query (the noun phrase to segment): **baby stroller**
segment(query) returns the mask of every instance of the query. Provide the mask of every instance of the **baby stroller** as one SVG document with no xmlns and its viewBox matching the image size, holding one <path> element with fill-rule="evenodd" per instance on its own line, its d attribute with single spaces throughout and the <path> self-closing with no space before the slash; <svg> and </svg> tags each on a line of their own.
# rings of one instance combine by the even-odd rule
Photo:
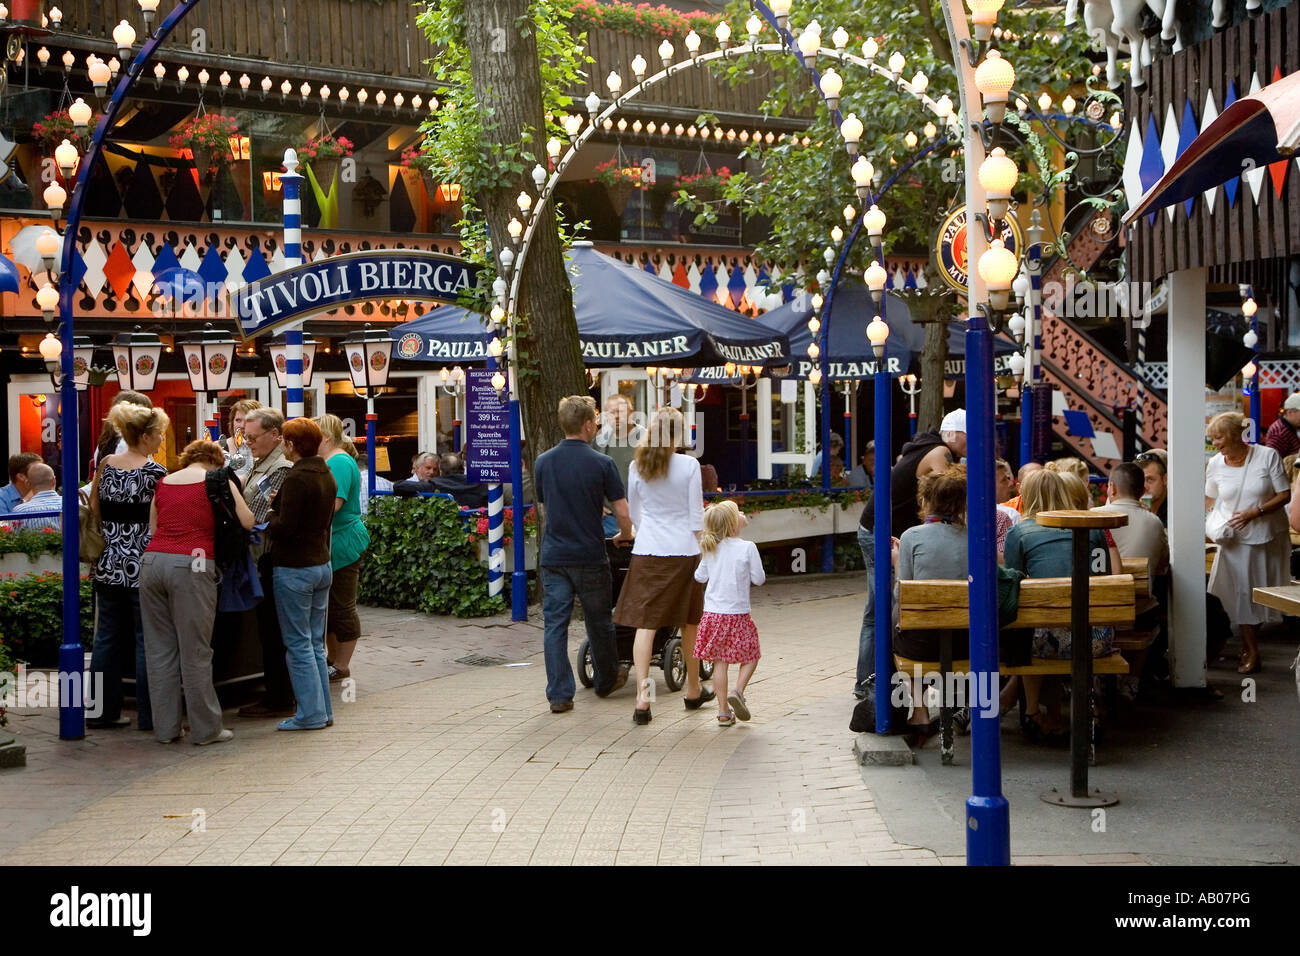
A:
<svg viewBox="0 0 1300 956">
<path fill-rule="evenodd" d="M 650 665 L 662 667 L 666 684 L 670 691 L 679 691 L 686 683 L 686 661 L 682 649 L 679 627 L 661 627 L 654 636 Z M 614 602 L 615 607 L 631 561 L 631 548 L 615 546 L 607 541 L 606 548 L 610 560 Z M 589 688 L 595 686 L 589 639 L 584 639 L 577 651 L 577 674 L 583 686 Z M 635 628 L 616 625 L 617 655 L 620 664 L 632 665 Z M 700 680 L 709 680 L 713 674 L 713 662 L 700 661 Z"/>
</svg>

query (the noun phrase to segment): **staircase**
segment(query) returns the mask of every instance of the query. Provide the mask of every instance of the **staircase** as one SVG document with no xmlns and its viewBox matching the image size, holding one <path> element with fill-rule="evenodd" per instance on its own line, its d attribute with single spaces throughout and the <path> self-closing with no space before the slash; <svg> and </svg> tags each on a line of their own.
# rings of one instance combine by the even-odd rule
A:
<svg viewBox="0 0 1300 956">
<path fill-rule="evenodd" d="M 1069 409 L 1086 412 L 1095 432 L 1112 432 L 1117 446 L 1123 449 L 1123 427 L 1120 411 L 1138 405 L 1139 380 L 1127 362 L 1109 352 L 1069 318 L 1054 315 L 1045 306 L 1042 313 L 1042 351 L 1040 355 L 1044 380 L 1061 392 Z M 1166 447 L 1167 409 L 1164 392 L 1146 383 L 1141 390 L 1142 430 L 1138 437 L 1141 447 Z M 1090 269 L 1111 241 L 1111 234 L 1093 229 L 1093 221 L 1114 222 L 1111 216 L 1099 211 L 1075 233 L 1069 248 L 1072 262 Z M 1053 429 L 1066 446 L 1088 462 L 1094 471 L 1105 474 L 1118 460 L 1100 457 L 1094 449 L 1092 439 L 1068 435 L 1064 417 L 1053 418 Z M 1058 258 L 1045 275 L 1044 284 L 1061 281 L 1066 263 Z"/>
</svg>

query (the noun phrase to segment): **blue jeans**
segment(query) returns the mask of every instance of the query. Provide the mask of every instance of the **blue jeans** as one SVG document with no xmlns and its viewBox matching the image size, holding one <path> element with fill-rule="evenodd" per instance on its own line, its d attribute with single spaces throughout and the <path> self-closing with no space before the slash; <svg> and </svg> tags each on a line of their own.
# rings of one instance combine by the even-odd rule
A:
<svg viewBox="0 0 1300 956">
<path fill-rule="evenodd" d="M 546 699 L 554 703 L 573 701 L 575 690 L 574 674 L 568 655 L 568 631 L 575 595 L 583 608 L 586 631 L 591 650 L 596 694 L 603 696 L 611 691 L 618 674 L 617 643 L 612 617 L 612 578 L 608 563 L 586 566 L 544 566 L 539 569 L 543 588 L 544 654 L 547 677 Z"/>
<path fill-rule="evenodd" d="M 329 563 L 305 568 L 275 567 L 273 575 L 275 600 L 286 652 L 286 659 L 297 707 L 294 720 L 305 726 L 313 728 L 321 727 L 333 719 L 324 641 L 329 591 L 332 580 L 332 571 Z"/>
<path fill-rule="evenodd" d="M 103 697 L 100 720 L 115 721 L 121 717 L 124 672 L 134 672 L 138 729 L 145 731 L 153 730 L 153 725 L 145 656 L 139 588 L 96 583 L 94 589 L 98 612 L 92 650 L 91 673 L 102 674 Z"/>
<path fill-rule="evenodd" d="M 858 530 L 858 542 L 862 553 L 867 581 L 867 595 L 860 632 L 855 689 L 860 692 L 864 691 L 866 679 L 875 673 L 874 647 L 875 613 L 875 604 L 874 533 L 860 526 Z"/>
</svg>

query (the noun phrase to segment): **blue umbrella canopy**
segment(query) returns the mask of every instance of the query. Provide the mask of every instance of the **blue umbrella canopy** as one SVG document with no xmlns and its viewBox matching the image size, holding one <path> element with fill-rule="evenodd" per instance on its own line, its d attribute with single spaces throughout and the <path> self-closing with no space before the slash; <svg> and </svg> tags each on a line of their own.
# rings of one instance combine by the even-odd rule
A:
<svg viewBox="0 0 1300 956">
<path fill-rule="evenodd" d="M 750 319 L 647 272 L 595 251 L 589 244 L 575 243 L 566 255 L 584 361 L 588 366 L 686 366 L 719 365 L 728 362 L 760 366 L 788 364 L 791 349 L 786 335 L 768 323 Z M 442 306 L 417 319 L 392 328 L 397 357 L 441 363 L 485 360 L 490 336 L 486 317 L 457 307 Z"/>
<path fill-rule="evenodd" d="M 952 321 L 948 327 L 948 357 L 945 363 L 945 379 L 963 378 L 965 374 L 965 334 L 967 330 L 966 323 L 959 321 Z M 1010 357 L 1019 350 L 1015 344 L 1002 336 L 998 335 L 993 338 L 994 350 L 994 374 L 1011 374 Z"/>
<path fill-rule="evenodd" d="M 829 356 L 830 378 L 834 380 L 867 379 L 875 373 L 876 360 L 866 333 L 866 327 L 877 313 L 877 307 L 864 284 L 844 284 L 837 289 L 833 298 L 829 327 Z M 820 361 L 809 358 L 808 347 L 814 340 L 807 323 L 812 316 L 811 296 L 800 294 L 789 302 L 762 315 L 763 322 L 787 333 L 794 358 L 789 377 L 804 379 Z M 885 357 L 890 374 L 895 378 L 907 373 L 915 354 L 923 346 L 924 330 L 911 321 L 909 308 L 902 296 L 885 293 L 885 322 L 890 328 Z"/>
</svg>

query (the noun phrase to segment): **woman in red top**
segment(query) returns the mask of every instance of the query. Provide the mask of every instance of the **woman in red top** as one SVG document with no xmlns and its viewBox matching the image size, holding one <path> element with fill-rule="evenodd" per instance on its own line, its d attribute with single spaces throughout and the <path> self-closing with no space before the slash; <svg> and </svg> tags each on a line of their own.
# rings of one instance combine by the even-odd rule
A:
<svg viewBox="0 0 1300 956">
<path fill-rule="evenodd" d="M 150 512 L 151 540 L 141 560 L 141 610 L 155 735 L 160 742 L 171 743 L 181 739 L 182 687 L 193 742 L 200 745 L 230 740 L 234 733 L 222 728 L 222 712 L 212 681 L 212 633 L 218 597 L 218 574 L 215 562 L 214 517 L 204 484 L 207 471 L 224 467 L 225 457 L 218 443 L 202 440 L 187 445 L 180 458 L 181 469 L 159 482 Z M 236 484 L 230 484 L 240 523 L 248 530 L 255 521 Z"/>
</svg>

